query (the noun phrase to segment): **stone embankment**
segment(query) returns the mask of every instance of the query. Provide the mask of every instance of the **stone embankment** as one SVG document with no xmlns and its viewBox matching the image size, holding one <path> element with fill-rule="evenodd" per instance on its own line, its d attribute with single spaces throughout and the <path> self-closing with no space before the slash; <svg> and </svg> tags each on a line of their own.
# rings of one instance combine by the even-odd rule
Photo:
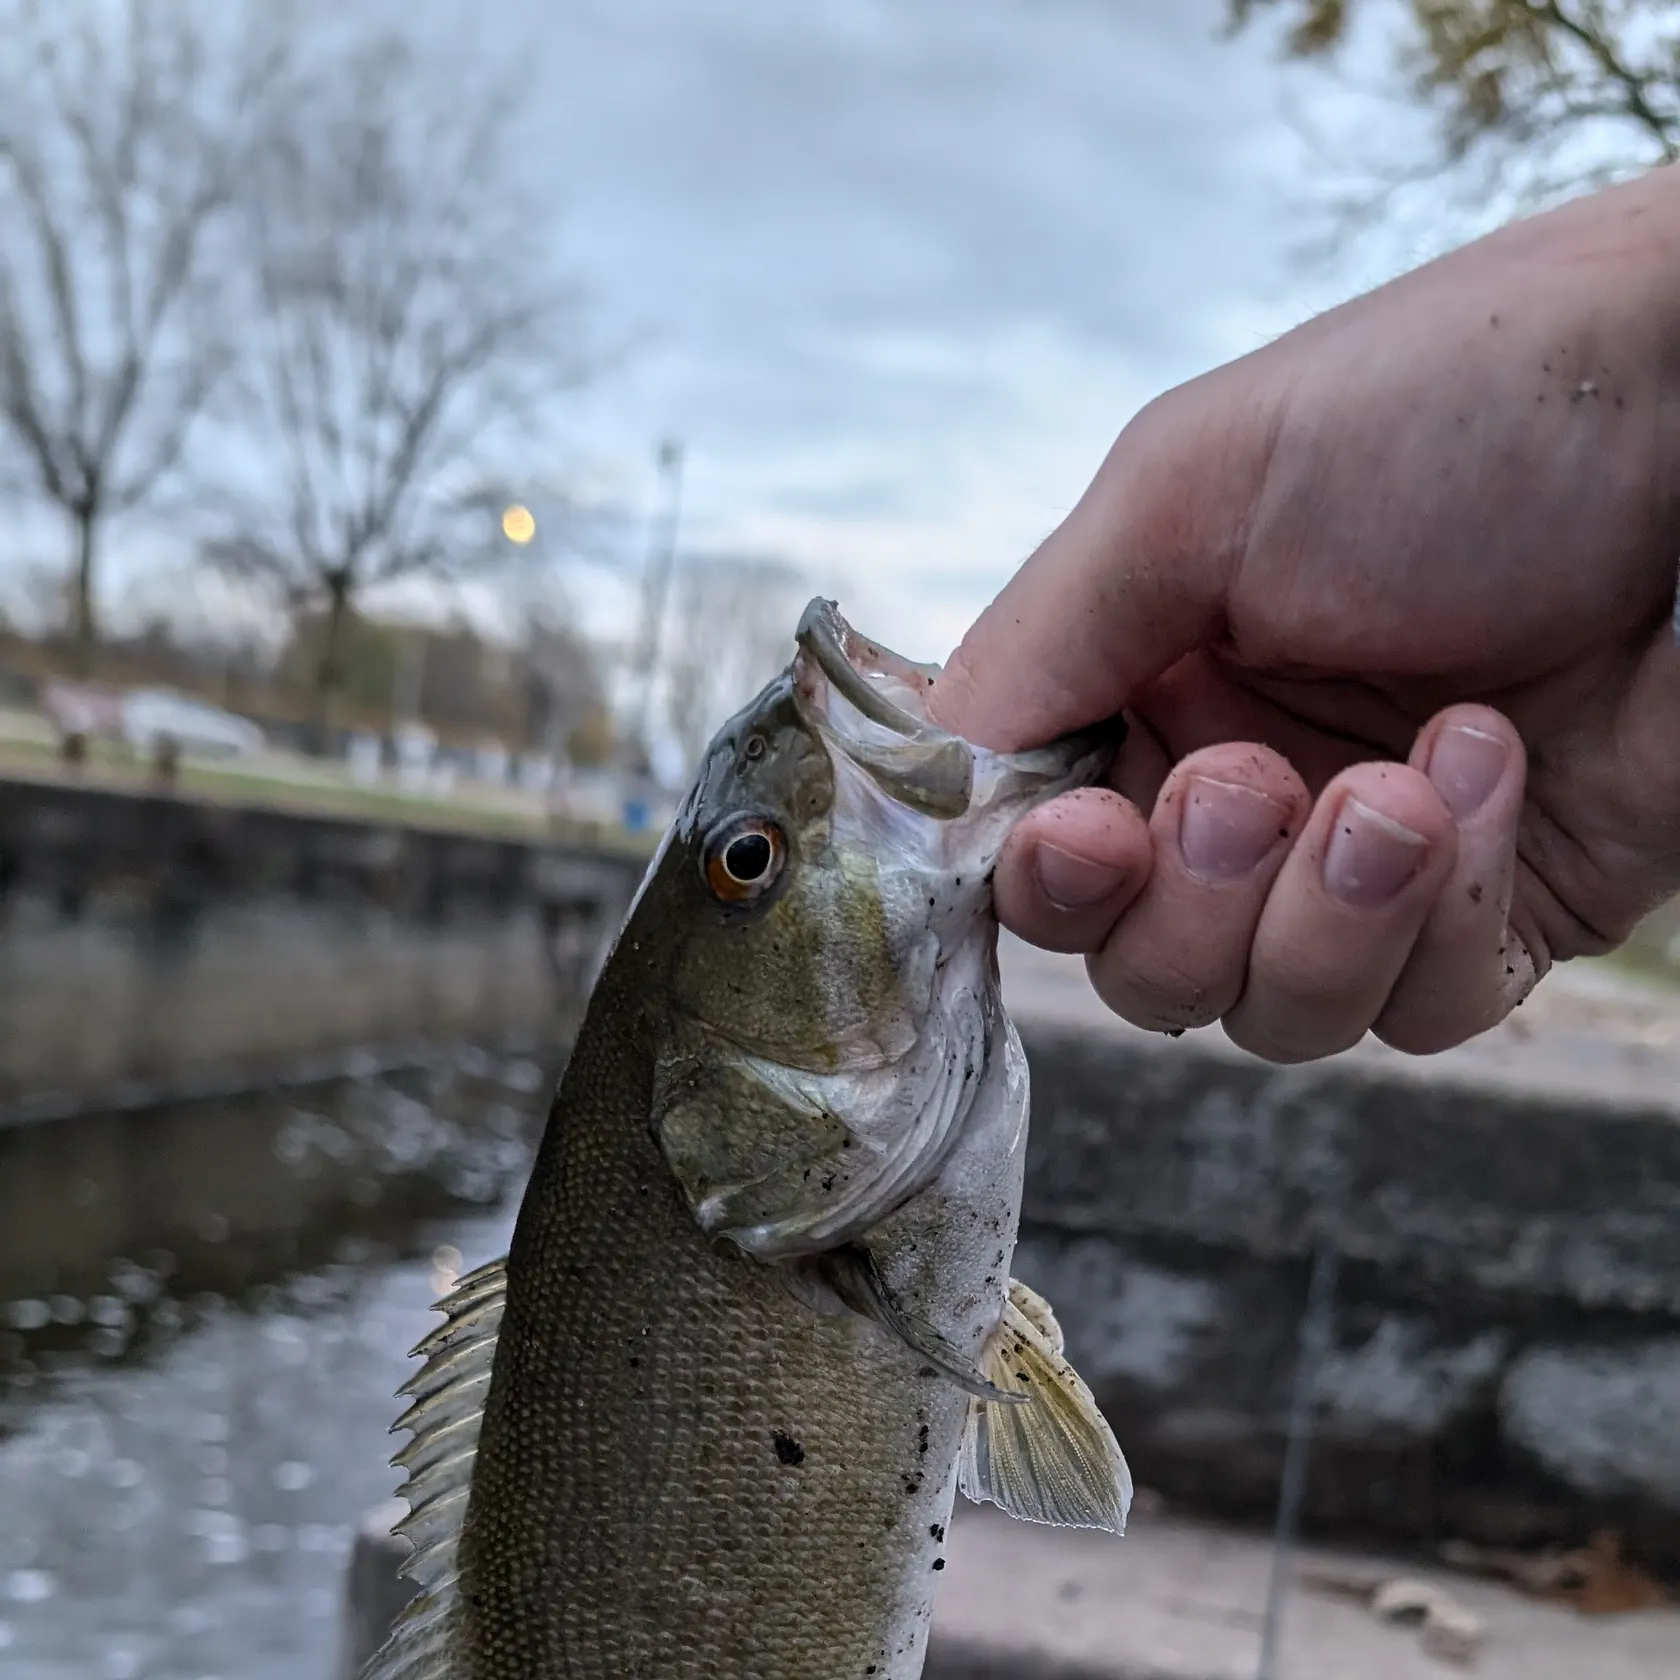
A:
<svg viewBox="0 0 1680 1680">
<path fill-rule="evenodd" d="M 127 1107 L 198 1093 L 228 1092 L 400 1061 L 419 1043 L 552 1038 L 567 1033 L 596 949 L 617 920 L 642 870 L 640 859 L 585 849 L 88 787 L 0 781 L 0 1123 Z"/>
<path fill-rule="evenodd" d="M 1073 963 L 1012 946 L 1005 950 L 1006 987 L 1033 1066 L 1033 1121 L 1019 1272 L 1057 1305 L 1074 1358 L 1102 1401 L 1143 1482 L 1199 1509 L 1263 1518 L 1275 1502 L 1310 1256 L 1329 1241 L 1342 1257 L 1334 1345 L 1322 1369 L 1308 1517 L 1322 1531 L 1376 1532 L 1423 1545 L 1455 1536 L 1502 1546 L 1581 1542 L 1597 1528 L 1617 1528 L 1636 1554 L 1680 1574 L 1680 996 L 1585 972 L 1555 974 L 1505 1028 L 1448 1055 L 1415 1060 L 1372 1044 L 1319 1065 L 1279 1069 L 1236 1051 L 1216 1030 L 1166 1040 L 1107 1017 Z"/>
</svg>

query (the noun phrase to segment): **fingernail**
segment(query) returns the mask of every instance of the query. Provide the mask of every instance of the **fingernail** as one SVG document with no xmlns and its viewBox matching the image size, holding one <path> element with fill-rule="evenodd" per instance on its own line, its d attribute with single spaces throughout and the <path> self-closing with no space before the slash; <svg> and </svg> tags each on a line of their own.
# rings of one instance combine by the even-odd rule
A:
<svg viewBox="0 0 1680 1680">
<path fill-rule="evenodd" d="M 1124 875 L 1122 868 L 1083 857 L 1042 841 L 1036 849 L 1035 866 L 1040 886 L 1053 905 L 1064 910 L 1083 908 L 1107 898 L 1119 887 Z"/>
<path fill-rule="evenodd" d="M 1252 871 L 1288 832 L 1288 811 L 1278 802 L 1254 788 L 1192 775 L 1188 780 L 1181 811 L 1179 842 L 1181 857 L 1191 873 L 1208 882 L 1222 882 L 1235 879 Z"/>
<path fill-rule="evenodd" d="M 1504 770 L 1508 756 L 1507 744 L 1495 736 L 1460 724 L 1441 730 L 1431 750 L 1427 768 L 1427 775 L 1457 821 L 1473 815 L 1490 796 Z"/>
<path fill-rule="evenodd" d="M 1354 908 L 1376 909 L 1390 902 L 1414 876 L 1427 856 L 1428 844 L 1424 837 L 1351 796 L 1346 797 L 1336 818 L 1323 863 L 1323 882 L 1331 896 Z"/>
</svg>

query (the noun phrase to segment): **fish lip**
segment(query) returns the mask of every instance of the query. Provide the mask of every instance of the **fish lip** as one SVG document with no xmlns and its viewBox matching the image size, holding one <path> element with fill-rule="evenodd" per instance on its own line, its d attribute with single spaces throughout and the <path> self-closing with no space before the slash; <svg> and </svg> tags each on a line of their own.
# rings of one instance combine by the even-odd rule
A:
<svg viewBox="0 0 1680 1680">
<path fill-rule="evenodd" d="M 899 703 L 869 679 L 882 676 L 922 703 L 940 668 L 915 664 L 858 635 L 839 613 L 836 603 L 819 597 L 808 604 L 795 633 L 798 648 L 790 673 L 799 710 L 826 741 L 874 779 L 888 797 L 939 820 L 952 820 L 968 812 L 973 791 L 973 750 L 969 743 L 933 723 L 925 714 Z M 837 697 L 863 724 L 881 732 L 874 738 L 834 714 L 830 697 Z"/>
<path fill-rule="evenodd" d="M 1113 760 L 1127 731 L 1123 718 L 1116 717 L 1031 750 L 1009 754 L 992 753 L 937 725 L 925 714 L 925 701 L 942 668 L 914 663 L 859 635 L 839 613 L 837 603 L 818 596 L 807 605 L 796 631 L 797 653 L 790 669 L 796 705 L 811 727 L 875 779 L 889 796 L 944 821 L 960 817 L 994 801 L 1000 777 L 1073 787 L 1097 780 Z M 895 739 L 870 741 L 831 716 L 826 700 L 830 693 L 840 696 L 858 716 Z M 869 679 L 881 675 L 922 703 L 922 711 L 910 711 Z"/>
<path fill-rule="evenodd" d="M 794 638 L 801 652 L 849 703 L 869 720 L 908 739 L 956 739 L 925 717 L 911 712 L 892 701 L 867 679 L 872 675 L 889 675 L 924 695 L 938 675 L 939 667 L 915 664 L 862 637 L 840 616 L 837 603 L 817 596 L 805 607 Z"/>
</svg>

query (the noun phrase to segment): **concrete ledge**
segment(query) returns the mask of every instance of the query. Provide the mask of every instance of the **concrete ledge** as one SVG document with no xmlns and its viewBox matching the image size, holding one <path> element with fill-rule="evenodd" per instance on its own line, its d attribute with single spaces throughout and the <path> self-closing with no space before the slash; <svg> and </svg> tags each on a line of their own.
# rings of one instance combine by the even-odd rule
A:
<svg viewBox="0 0 1680 1680">
<path fill-rule="evenodd" d="M 418 1040 L 489 1040 L 527 1033 L 561 1040 L 569 1033 L 596 948 L 616 924 L 643 866 L 621 855 L 172 798 L 0 781 L 0 1107 L 24 1115 L 70 1112 L 115 1090 L 172 1093 L 289 1078 L 341 1052 Z"/>
<path fill-rule="evenodd" d="M 953 1527 L 945 1582 L 937 1602 L 927 1680 L 1254 1680 L 1272 1555 L 1267 1541 L 1250 1533 L 1159 1517 L 1139 1517 L 1126 1540 L 1014 1522 L 989 1508 L 960 1507 Z M 1484 1680 L 1650 1680 L 1672 1676 L 1680 1642 L 1680 1611 L 1592 1617 L 1528 1599 L 1499 1586 L 1398 1560 L 1314 1551 L 1301 1556 L 1299 1578 L 1341 1573 L 1422 1578 L 1472 1612 L 1486 1631 L 1475 1673 Z M 1454 1672 L 1423 1651 L 1415 1629 L 1380 1622 L 1353 1599 L 1296 1585 L 1286 1602 L 1279 1672 L 1289 1680 L 1433 1680 Z"/>
<path fill-rule="evenodd" d="M 1597 1526 L 1621 1528 L 1638 1555 L 1680 1574 L 1680 1330 L 1680 997 L 1554 976 L 1511 1026 L 1445 1057 L 1409 1059 L 1372 1045 L 1319 1065 L 1282 1069 L 1241 1054 L 1214 1030 L 1171 1039 L 1118 1023 L 1093 998 L 1077 963 L 1010 946 L 1004 984 L 1032 1063 L 1032 1131 L 1018 1272 L 1057 1306 L 1073 1357 L 1106 1409 L 1141 1481 L 1197 1508 L 1263 1520 L 1276 1502 L 1289 1390 L 1313 1244 L 1328 1234 L 1344 1256 L 1335 1347 L 1323 1373 L 1308 1515 L 1324 1531 L 1377 1531 L 1424 1542 L 1457 1535 L 1497 1544 L 1579 1543 Z"/>
</svg>

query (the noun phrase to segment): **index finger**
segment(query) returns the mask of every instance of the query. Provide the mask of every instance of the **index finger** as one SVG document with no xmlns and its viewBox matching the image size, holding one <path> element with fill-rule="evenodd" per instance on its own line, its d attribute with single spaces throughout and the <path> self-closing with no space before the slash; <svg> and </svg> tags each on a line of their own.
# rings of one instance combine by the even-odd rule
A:
<svg viewBox="0 0 1680 1680">
<path fill-rule="evenodd" d="M 1118 713 L 1137 689 L 1189 652 L 1222 634 L 1227 584 L 1240 558 L 1277 427 L 1274 404 L 1231 401 L 1247 380 L 1228 369 L 1193 382 L 1148 405 L 1122 432 L 1083 498 L 970 628 L 933 689 L 930 706 L 937 723 L 978 744 L 1006 752 L 1035 746 Z"/>
</svg>

